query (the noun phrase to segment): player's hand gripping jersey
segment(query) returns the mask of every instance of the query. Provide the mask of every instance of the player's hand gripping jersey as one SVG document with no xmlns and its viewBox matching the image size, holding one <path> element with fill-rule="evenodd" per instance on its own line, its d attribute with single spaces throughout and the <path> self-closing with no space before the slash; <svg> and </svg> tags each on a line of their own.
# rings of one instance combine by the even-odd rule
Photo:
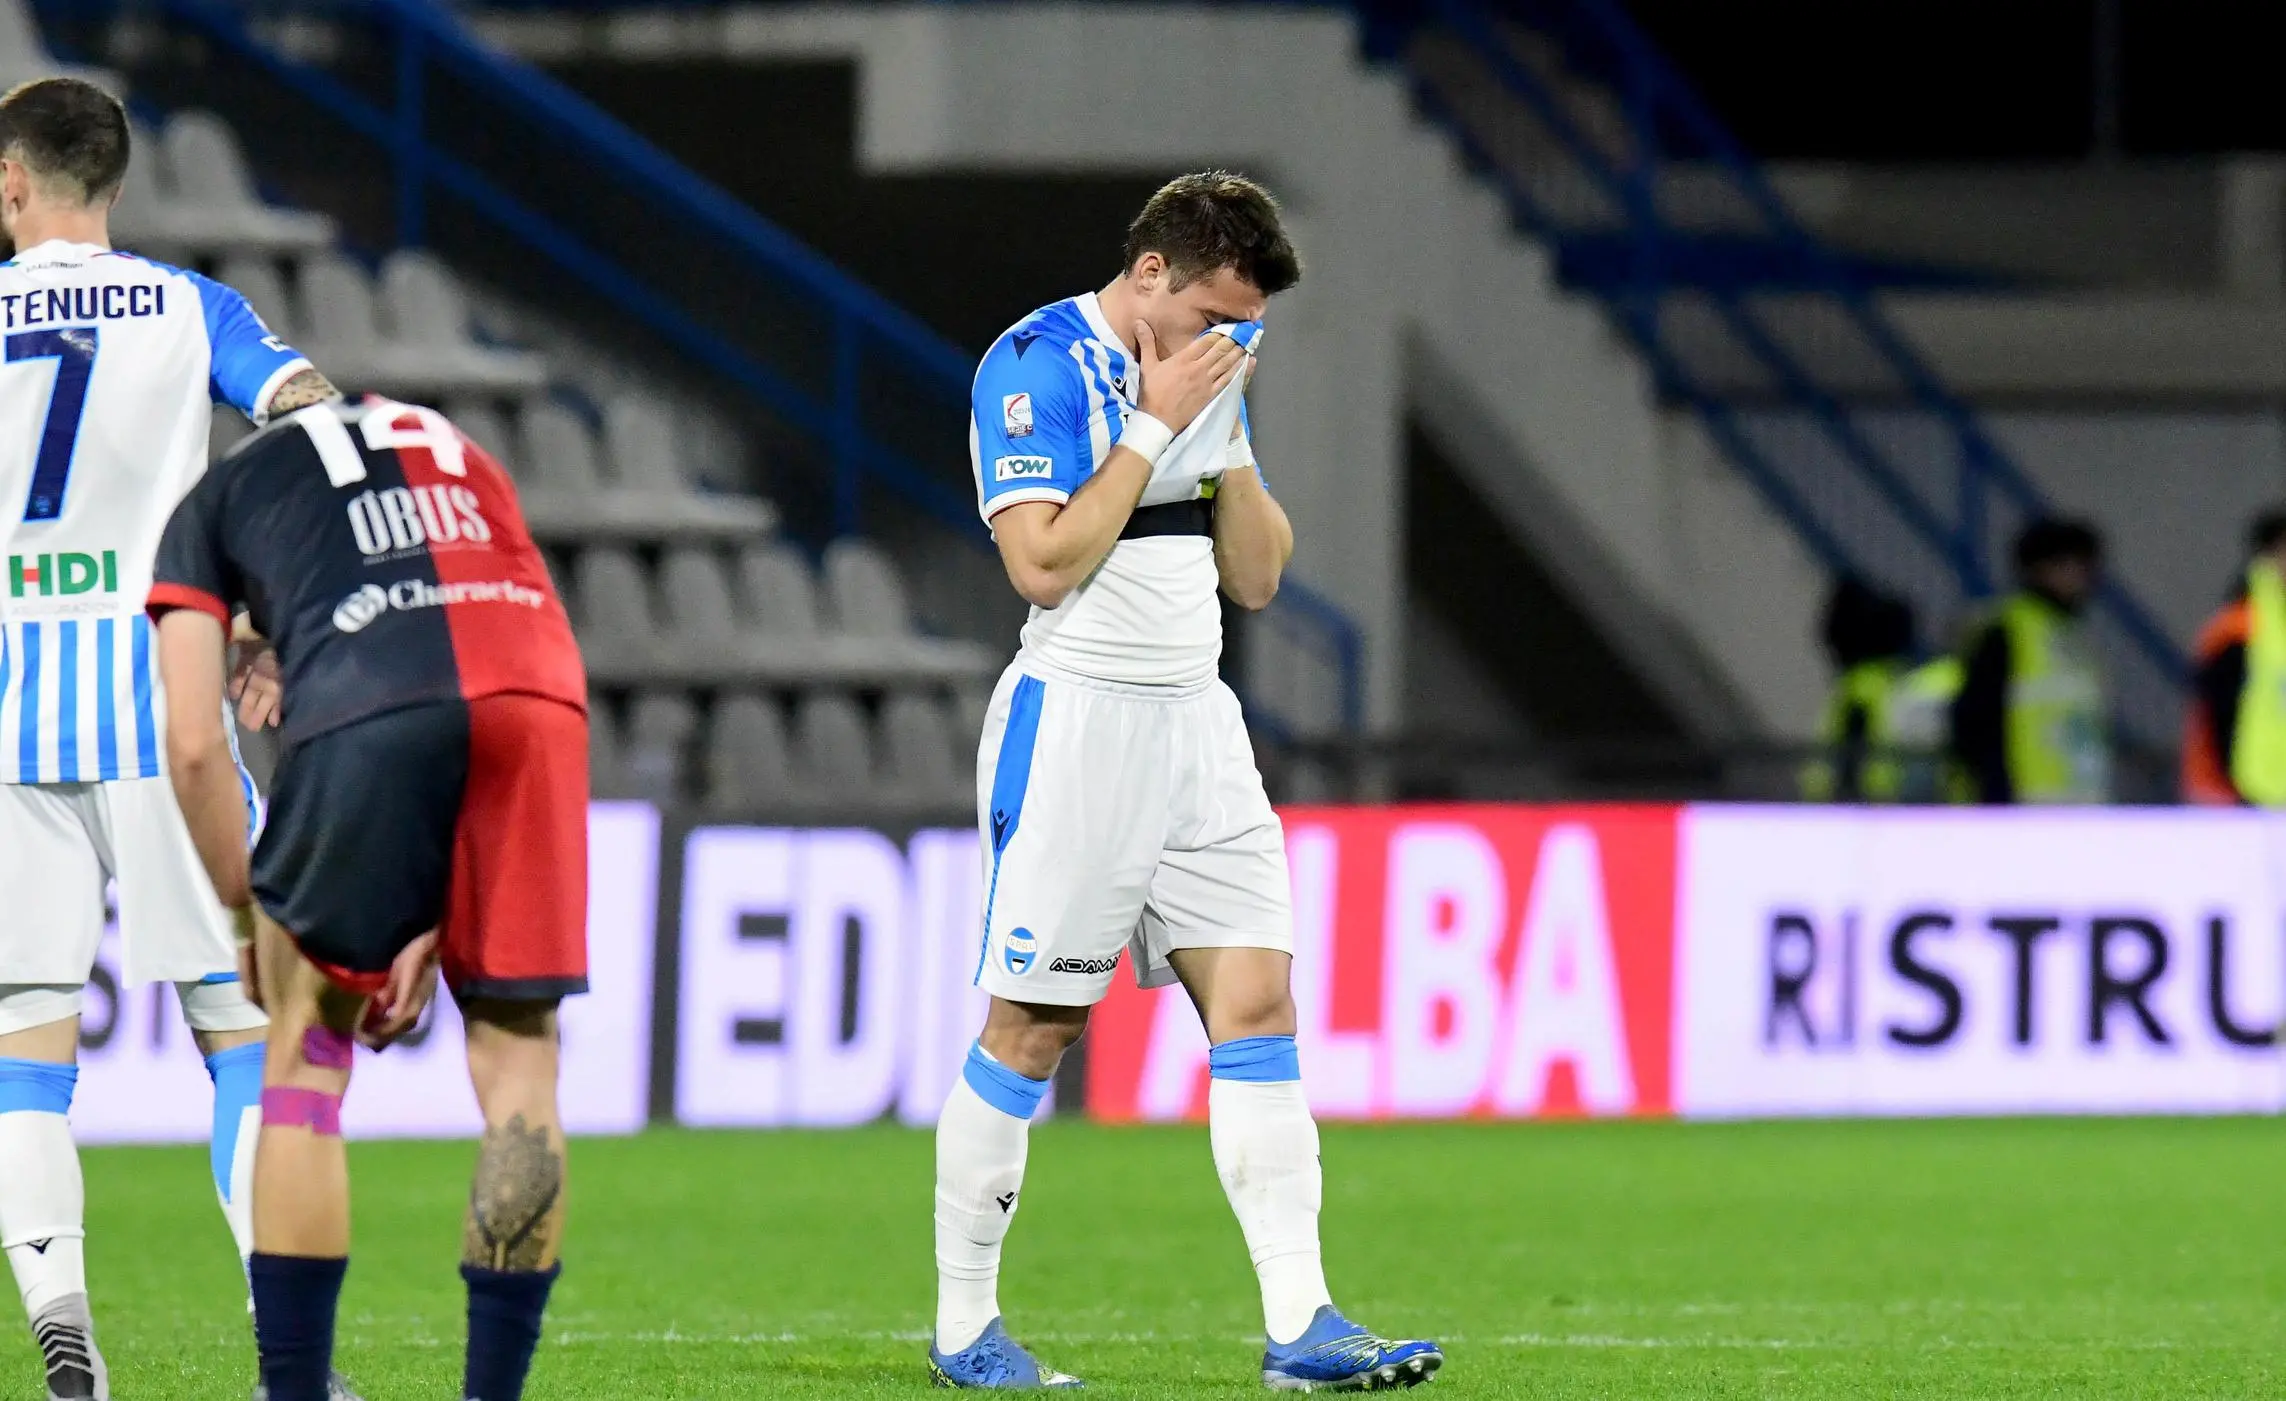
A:
<svg viewBox="0 0 2286 1401">
<path fill-rule="evenodd" d="M 1080 676 L 1128 684 L 1189 686 L 1215 676 L 1222 643 L 1212 534 L 1212 495 L 1223 471 L 1255 463 L 1242 404 L 1248 373 L 1242 372 L 1163 452 L 1130 522 L 1099 569 L 1054 610 L 1033 609 L 1022 637 L 1025 652 L 1045 666 Z M 1064 503 L 1102 466 L 1137 407 L 1140 385 L 1134 364 L 1092 293 L 1045 307 L 1002 335 L 981 363 L 972 394 L 971 452 L 983 517 L 1027 500 Z M 1215 327 L 1253 353 L 1259 347 L 1261 323 Z"/>
<path fill-rule="evenodd" d="M 206 469 L 211 403 L 229 403 L 259 422 L 276 390 L 310 363 L 271 334 L 238 293 L 197 274 L 91 246 L 51 240 L 0 264 L 0 636 L 0 783 L 60 783 L 158 777 L 162 771 L 155 664 L 143 605 L 151 561 L 170 513 Z"/>
<path fill-rule="evenodd" d="M 239 445 L 184 499 L 160 546 L 149 603 L 153 611 L 197 607 L 225 621 L 239 601 L 279 654 L 283 683 L 283 738 L 288 749 L 362 718 L 413 705 L 521 692 L 585 708 L 585 676 L 572 631 L 503 469 L 436 412 L 376 398 L 355 405 L 325 404 L 296 412 Z"/>
</svg>

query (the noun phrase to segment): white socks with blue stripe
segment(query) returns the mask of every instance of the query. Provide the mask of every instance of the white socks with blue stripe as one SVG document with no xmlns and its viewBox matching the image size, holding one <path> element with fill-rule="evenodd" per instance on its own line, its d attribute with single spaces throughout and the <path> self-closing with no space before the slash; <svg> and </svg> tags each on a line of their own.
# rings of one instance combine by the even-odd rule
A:
<svg viewBox="0 0 2286 1401">
<path fill-rule="evenodd" d="M 0 1237 L 50 1376 L 50 1395 L 109 1397 L 103 1361 L 94 1346 L 84 1266 L 84 1185 L 67 1117 L 78 1074 L 74 1065 L 0 1057 Z"/>
<path fill-rule="evenodd" d="M 1331 1302 L 1323 1271 L 1318 1225 L 1322 1196 L 1319 1137 L 1300 1084 L 1297 1050 L 1292 1036 L 1265 1036 L 1232 1040 L 1210 1049 L 1209 1123 L 1212 1149 L 1218 1172 L 1247 1243 L 1260 1285 L 1267 1334 L 1274 1343 L 1290 1343 L 1306 1331 L 1319 1308 Z"/>
<path fill-rule="evenodd" d="M 940 1117 L 936 1144 L 935 1235 L 939 1282 L 935 1340 L 938 1353 L 949 1355 L 969 1347 L 1000 1312 L 996 1291 L 1002 1248 L 1017 1204 L 1027 1156 L 1029 1123 L 1050 1083 L 1019 1075 L 974 1045 Z"/>
<path fill-rule="evenodd" d="M 252 1177 L 266 1044 L 259 1041 L 206 1055 L 205 1064 L 215 1089 L 209 1161 L 218 1199 L 244 1267 L 253 1250 Z"/>
</svg>

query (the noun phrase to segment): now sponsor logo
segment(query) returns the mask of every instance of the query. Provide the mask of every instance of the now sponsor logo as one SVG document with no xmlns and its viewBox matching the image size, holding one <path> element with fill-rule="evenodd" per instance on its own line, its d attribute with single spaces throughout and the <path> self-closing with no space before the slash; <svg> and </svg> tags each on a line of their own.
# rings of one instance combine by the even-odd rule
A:
<svg viewBox="0 0 2286 1401">
<path fill-rule="evenodd" d="M 420 580 L 404 580 L 388 586 L 365 584 L 340 602 L 331 618 L 338 631 L 352 634 L 363 630 L 385 613 L 482 603 L 504 603 L 536 609 L 543 607 L 548 596 L 540 590 L 511 581 L 461 582 L 438 584 Z"/>
<path fill-rule="evenodd" d="M 370 560 L 401 556 L 427 548 L 457 545 L 486 545 L 492 540 L 492 530 L 474 490 L 464 485 L 442 484 L 416 487 L 391 487 L 361 492 L 346 503 L 348 519 L 360 551 Z"/>
<path fill-rule="evenodd" d="M 106 550 L 98 554 L 71 552 L 30 556 L 13 555 L 8 558 L 8 585 L 11 598 L 73 596 L 97 592 L 108 594 L 118 591 L 118 575 L 116 551 Z"/>
</svg>

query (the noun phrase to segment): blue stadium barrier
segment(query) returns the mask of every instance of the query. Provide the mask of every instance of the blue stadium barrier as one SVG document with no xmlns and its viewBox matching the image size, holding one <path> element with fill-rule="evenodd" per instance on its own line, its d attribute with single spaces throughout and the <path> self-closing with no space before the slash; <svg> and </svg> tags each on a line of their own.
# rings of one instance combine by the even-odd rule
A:
<svg viewBox="0 0 2286 1401">
<path fill-rule="evenodd" d="M 869 489 L 880 487 L 977 546 L 986 545 L 965 480 L 967 463 L 933 451 L 943 434 L 908 434 L 923 447 L 885 441 L 883 407 L 925 400 L 955 432 L 964 414 L 975 359 L 814 250 L 700 177 L 551 76 L 478 41 L 450 7 L 427 0 L 36 0 L 46 14 L 95 23 L 160 15 L 254 66 L 300 101 L 380 149 L 390 165 L 396 242 L 404 248 L 428 244 L 439 194 L 456 202 L 614 304 L 616 310 L 744 393 L 824 453 L 830 464 L 833 532 L 856 532 Z M 735 283 L 710 305 L 658 285 L 635 260 L 613 255 L 602 220 L 587 228 L 516 186 L 523 166 L 564 159 L 585 172 L 609 171 L 612 187 L 656 202 L 659 226 L 708 243 L 707 252 Z M 1276 606 L 1289 631 L 1312 636 L 1340 678 L 1339 713 L 1352 731 L 1363 725 L 1363 643 L 1355 623 L 1324 597 L 1288 580 Z M 764 300 L 822 316 L 825 384 L 809 383 L 808 366 L 775 364 L 735 326 L 742 302 Z M 271 21 L 312 19 L 342 27 L 353 37 L 341 47 L 391 55 L 384 81 L 359 84 L 280 41 Z M 439 130 L 431 115 L 448 80 L 462 101 L 487 103 L 501 131 Z"/>
<path fill-rule="evenodd" d="M 1416 74 L 1415 96 L 1457 138 L 1474 166 L 1495 181 L 1517 220 L 1554 249 L 1560 266 L 1595 269 L 1580 285 L 1600 296 L 1648 363 L 1664 396 L 1693 410 L 1727 458 L 1826 568 L 1974 603 L 2006 582 L 2004 523 L 2053 513 L 2048 500 L 1876 306 L 1869 269 L 1829 248 L 1795 217 L 1755 161 L 1615 0 L 1357 0 L 1367 53 L 1391 60 L 1428 25 L 1458 38 L 1621 218 L 1621 231 L 1567 216 L 1494 156 L 1483 133 Z M 1715 270 L 1705 235 L 1678 228 L 1660 206 L 1660 175 L 1679 159 L 1718 176 L 1733 204 L 1752 213 L 1754 226 L 1732 248 L 1783 271 L 1783 286 L 1810 294 L 1896 386 L 1902 404 L 1938 425 L 1958 463 L 1943 500 L 1868 433 L 1858 412 L 1770 328 L 1754 304 L 1758 278 Z M 1819 459 L 1840 464 L 1852 482 L 1842 491 L 1754 439 L 1738 397 L 1713 390 L 1691 369 L 1673 333 L 1671 300 L 1680 293 L 1708 304 L 1728 338 L 1764 374 L 1771 400 L 1815 428 Z M 2102 589 L 2099 620 L 2117 639 L 2123 719 L 2147 742 L 2169 743 L 2187 667 L 2181 651 L 2145 605 L 2114 578 Z M 1616 161 L 1584 128 L 1569 93 L 1518 47 L 1520 38 L 1553 47 L 1569 78 L 1597 84 L 1613 97 L 1626 126 L 1626 159 Z M 1905 578 L 1868 560 L 1901 534 L 1918 544 L 1944 577 Z"/>
</svg>

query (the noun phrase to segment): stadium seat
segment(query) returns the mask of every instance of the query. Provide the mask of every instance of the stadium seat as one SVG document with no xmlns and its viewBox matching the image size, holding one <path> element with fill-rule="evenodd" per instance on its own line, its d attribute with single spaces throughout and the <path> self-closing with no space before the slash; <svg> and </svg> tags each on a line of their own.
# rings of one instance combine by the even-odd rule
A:
<svg viewBox="0 0 2286 1401">
<path fill-rule="evenodd" d="M 462 431 L 463 435 L 481 447 L 510 472 L 511 476 L 522 480 L 516 459 L 515 442 L 501 413 L 489 403 L 479 400 L 449 402 L 442 406 L 447 417 Z"/>
<path fill-rule="evenodd" d="M 785 806 L 794 790 L 786 728 L 779 706 L 767 695 L 741 693 L 724 696 L 717 705 L 707 756 L 708 803 L 720 813 L 751 814 Z"/>
<path fill-rule="evenodd" d="M 589 744 L 590 786 L 594 796 L 606 798 L 624 796 L 627 788 L 619 728 L 611 707 L 596 697 L 589 706 Z"/>
<path fill-rule="evenodd" d="M 740 555 L 739 574 L 743 618 L 753 630 L 775 637 L 813 637 L 819 632 L 817 589 L 810 567 L 797 548 L 781 540 L 749 546 Z"/>
<path fill-rule="evenodd" d="M 886 554 L 870 541 L 847 537 L 834 541 L 824 553 L 823 572 L 833 628 L 841 633 L 870 638 L 902 638 L 912 633 L 910 614 L 903 586 Z"/>
<path fill-rule="evenodd" d="M 863 711 L 852 697 L 839 691 L 820 690 L 807 693 L 797 702 L 794 725 L 800 787 L 813 799 L 860 803 L 874 794 L 875 784 L 871 741 Z"/>
<path fill-rule="evenodd" d="M 684 795 L 687 748 L 697 727 L 695 708 L 686 694 L 656 691 L 639 696 L 632 710 L 622 764 L 628 794 L 664 804 L 679 801 Z"/>
<path fill-rule="evenodd" d="M 604 455 L 612 478 L 620 487 L 681 494 L 691 490 L 682 467 L 672 418 L 650 399 L 624 394 L 611 400 L 604 412 Z"/>
<path fill-rule="evenodd" d="M 138 120 L 130 117 L 130 157 L 113 217 L 149 220 L 163 218 L 165 209 L 175 201 L 160 135 Z M 9 0 L 0 0 L 0 11 L 6 8 Z"/>
<path fill-rule="evenodd" d="M 357 350 L 369 348 L 382 341 L 370 278 L 362 268 L 340 253 L 324 252 L 302 262 L 299 275 L 303 324 L 310 340 L 317 346 Z"/>
<path fill-rule="evenodd" d="M 589 494 L 601 489 L 601 478 L 595 460 L 593 439 L 584 421 L 571 408 L 553 401 L 541 401 L 527 406 L 522 415 L 520 452 L 524 472 L 536 487 L 553 492 Z"/>
<path fill-rule="evenodd" d="M 684 645 L 729 648 L 737 642 L 739 629 L 724 561 L 714 550 L 701 546 L 680 546 L 669 550 L 663 559 L 659 580 L 659 617 L 675 641 Z"/>
<path fill-rule="evenodd" d="M 177 114 L 169 121 L 163 139 L 165 162 L 173 190 L 182 203 L 210 206 L 259 207 L 261 203 L 235 133 L 216 113 L 191 109 Z"/>
<path fill-rule="evenodd" d="M 284 281 L 274 261 L 265 257 L 246 256 L 224 260 L 218 271 L 219 280 L 238 291 L 273 332 L 291 341 L 298 336 L 298 325 Z"/>
<path fill-rule="evenodd" d="M 117 95 L 125 91 L 118 74 L 105 70 L 82 68 L 58 62 L 47 48 L 27 0 L 0 0 L 0 92 L 23 82 L 47 76 L 74 76 L 91 82 Z"/>
<path fill-rule="evenodd" d="M 642 657 L 652 652 L 655 629 L 650 603 L 650 590 L 635 556 L 623 549 L 597 546 L 584 551 L 576 562 L 574 597 L 583 645 L 610 658 Z"/>
<path fill-rule="evenodd" d="M 210 458 L 218 458 L 253 432 L 253 425 L 234 408 L 217 404 L 211 411 L 208 449 Z"/>
<path fill-rule="evenodd" d="M 383 262 L 378 279 L 379 307 L 395 340 L 425 346 L 458 346 L 472 343 L 469 308 L 458 282 L 436 256 L 419 249 L 403 249 L 389 255 Z"/>
<path fill-rule="evenodd" d="M 882 721 L 883 754 L 882 785 L 912 802 L 959 806 L 965 785 L 954 765 L 954 751 L 948 719 L 939 700 L 921 693 L 893 694 L 884 706 Z"/>
</svg>

